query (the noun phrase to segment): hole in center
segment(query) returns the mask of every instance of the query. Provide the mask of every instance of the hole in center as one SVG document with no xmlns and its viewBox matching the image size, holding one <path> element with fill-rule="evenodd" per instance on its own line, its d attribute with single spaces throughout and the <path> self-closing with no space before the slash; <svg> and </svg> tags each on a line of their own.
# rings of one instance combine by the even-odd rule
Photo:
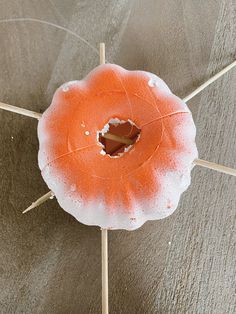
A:
<svg viewBox="0 0 236 314">
<path fill-rule="evenodd" d="M 115 118 L 110 120 L 98 134 L 98 141 L 102 144 L 103 148 L 100 154 L 106 154 L 110 156 L 115 158 L 120 157 L 125 153 L 129 151 L 137 141 L 139 138 L 141 130 L 130 120 L 127 121 L 118 119 L 119 118 Z"/>
</svg>

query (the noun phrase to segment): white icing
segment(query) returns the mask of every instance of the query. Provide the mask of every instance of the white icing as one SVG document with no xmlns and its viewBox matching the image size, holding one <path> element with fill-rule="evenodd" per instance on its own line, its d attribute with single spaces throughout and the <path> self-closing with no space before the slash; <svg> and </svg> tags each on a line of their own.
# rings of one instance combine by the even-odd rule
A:
<svg viewBox="0 0 236 314">
<path fill-rule="evenodd" d="M 151 78 L 148 82 L 148 85 L 151 87 L 155 87 L 156 86 L 157 88 L 158 84 L 158 83 L 156 79 L 155 78 Z"/>
<path fill-rule="evenodd" d="M 104 156 L 105 154 L 106 156 L 106 153 L 103 149 L 102 151 L 101 149 L 100 154 Z"/>
<path fill-rule="evenodd" d="M 148 72 L 143 72 L 148 76 L 149 80 L 147 81 L 148 85 L 149 86 L 153 88 L 153 87 L 157 87 L 158 88 L 164 92 L 165 92 L 170 95 L 171 91 L 165 82 L 156 75 L 152 73 Z"/>
<path fill-rule="evenodd" d="M 78 80 L 73 80 L 75 81 L 71 81 L 64 83 L 61 87 L 63 92 L 65 92 L 69 91 L 70 87 L 71 86 L 72 86 L 79 82 Z"/>
</svg>

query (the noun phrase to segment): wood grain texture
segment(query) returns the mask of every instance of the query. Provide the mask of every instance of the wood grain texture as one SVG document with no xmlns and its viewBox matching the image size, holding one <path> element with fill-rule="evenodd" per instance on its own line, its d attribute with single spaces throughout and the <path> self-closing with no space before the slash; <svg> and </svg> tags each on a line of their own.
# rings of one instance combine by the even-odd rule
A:
<svg viewBox="0 0 236 314">
<path fill-rule="evenodd" d="M 236 209 L 235 178 L 201 168 L 194 167 L 191 187 L 185 192 L 175 213 L 165 220 L 149 222 L 137 231 L 131 232 L 119 231 L 109 232 L 109 265 L 110 313 L 127 314 L 206 313 L 227 314 L 236 313 L 235 279 L 236 275 Z M 46 313 L 50 314 L 79 313 L 99 313 L 101 309 L 101 275 L 100 230 L 80 224 L 60 208 L 55 200 L 51 200 L 27 215 L 20 214 L 29 204 L 48 191 L 37 167 L 37 121 L 11 113 L 0 111 L 1 126 L 0 145 L 0 313 Z M 176 94 L 183 97 L 236 58 L 236 5 L 234 0 L 185 1 L 159 0 L 77 1 L 73 0 L 5 1 L 0 2 L 0 19 L 23 17 L 42 19 L 68 27 L 96 46 L 101 40 L 106 43 L 107 59 L 130 69 L 142 69 L 156 73 L 162 77 Z M 0 101 L 42 112 L 48 107 L 54 91 L 63 81 L 81 78 L 100 62 L 97 54 L 82 42 L 59 30 L 32 22 L 0 23 L 0 70 Z M 236 98 L 235 91 L 236 71 L 233 70 L 189 103 L 197 126 L 197 141 L 200 157 L 232 167 L 236 167 Z"/>
</svg>

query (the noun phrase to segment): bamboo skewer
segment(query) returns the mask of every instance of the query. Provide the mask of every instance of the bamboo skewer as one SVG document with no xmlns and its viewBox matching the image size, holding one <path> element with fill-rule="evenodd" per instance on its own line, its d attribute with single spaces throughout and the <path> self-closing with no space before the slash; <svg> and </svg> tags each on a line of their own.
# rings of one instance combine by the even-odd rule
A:
<svg viewBox="0 0 236 314">
<path fill-rule="evenodd" d="M 213 162 L 206 161 L 202 159 L 196 159 L 192 162 L 196 165 L 200 166 L 217 171 L 222 173 L 227 174 L 234 176 L 236 176 L 236 169 L 227 167 Z M 117 135 L 114 135 L 110 133 L 105 133 L 103 136 L 104 138 L 109 139 L 122 143 L 130 145 L 131 145 L 135 142 L 132 139 L 121 137 Z"/>
<path fill-rule="evenodd" d="M 106 229 L 101 229 L 101 244 L 102 252 L 101 250 L 102 258 L 102 314 L 107 314 L 109 313 L 108 296 L 108 230 Z"/>
<path fill-rule="evenodd" d="M 108 139 L 121 143 L 129 145 L 132 145 L 133 144 L 133 140 L 129 138 L 127 138 L 120 136 L 110 133 L 106 133 L 102 135 L 102 137 Z"/>
<path fill-rule="evenodd" d="M 208 86 L 214 82 L 223 75 L 229 71 L 236 66 L 236 60 L 212 77 L 183 99 L 184 102 L 187 102 L 202 91 Z M 42 114 L 22 108 L 14 106 L 0 102 L 0 109 L 17 113 L 26 116 L 38 119 L 38 120 L 41 118 Z M 100 65 L 101 63 L 102 65 L 101 60 L 103 60 L 103 57 L 101 53 L 103 53 L 103 47 L 102 49 L 100 45 Z"/>
<path fill-rule="evenodd" d="M 108 297 L 108 234 L 107 229 L 101 229 L 101 244 L 102 264 L 102 314 L 108 314 L 109 312 Z M 100 43 L 99 47 L 100 55 L 100 64 L 105 64 L 105 45 L 104 43 Z"/>
<path fill-rule="evenodd" d="M 22 212 L 24 214 L 31 210 L 32 209 L 40 205 L 46 201 L 51 198 L 53 198 L 54 194 L 52 191 L 49 191 L 49 192 L 42 196 L 34 202 L 27 208 Z"/>
<path fill-rule="evenodd" d="M 212 77 L 207 81 L 183 99 L 184 102 L 187 102 L 202 91 L 208 86 L 214 82 L 223 75 L 236 66 L 236 60 L 222 70 Z M 22 108 L 14 106 L 0 102 L 0 109 L 17 113 L 26 116 L 38 119 L 38 120 L 41 118 L 42 114 Z M 101 53 L 103 53 L 103 47 L 102 49 L 100 45 L 100 63 L 102 65 L 101 60 L 103 60 L 103 55 L 102 57 Z"/>
<path fill-rule="evenodd" d="M 228 167 L 212 162 L 206 161 L 202 159 L 195 159 L 193 163 L 198 166 L 204 167 L 222 173 L 234 176 L 236 176 L 236 169 Z M 49 192 L 41 197 L 30 205 L 27 209 L 22 212 L 25 213 L 36 207 L 40 205 L 46 201 L 54 195 L 52 191 L 49 191 Z"/>
<path fill-rule="evenodd" d="M 0 102 L 0 109 L 1 109 L 12 112 L 20 114 L 26 116 L 34 118 L 39 120 L 41 118 L 42 114 L 37 112 L 32 111 L 22 108 L 14 106 L 4 103 Z"/>
<path fill-rule="evenodd" d="M 223 69 L 208 80 L 191 93 L 182 100 L 185 102 L 187 102 L 202 91 L 207 87 L 218 79 L 223 75 L 229 71 L 236 66 L 236 59 L 235 61 L 231 63 L 231 64 L 227 66 Z"/>
<path fill-rule="evenodd" d="M 236 169 L 230 168 L 222 165 L 207 161 L 200 159 L 195 159 L 194 162 L 194 164 L 200 166 L 217 171 L 222 173 L 227 174 L 234 176 L 236 176 Z"/>
<path fill-rule="evenodd" d="M 100 60 L 99 58 L 100 64 L 100 65 L 105 64 L 106 61 L 105 56 L 105 43 L 100 43 L 99 46 L 99 54 Z"/>
</svg>

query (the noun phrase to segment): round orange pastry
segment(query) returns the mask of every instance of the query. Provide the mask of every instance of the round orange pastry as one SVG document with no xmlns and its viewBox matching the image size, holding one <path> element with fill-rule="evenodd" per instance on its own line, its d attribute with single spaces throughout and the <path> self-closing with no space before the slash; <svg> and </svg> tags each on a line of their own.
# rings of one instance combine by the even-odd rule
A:
<svg viewBox="0 0 236 314">
<path fill-rule="evenodd" d="M 81 222 L 88 225 L 95 225 L 109 229 L 123 229 L 132 230 L 139 227 L 148 220 L 161 219 L 171 214 L 177 207 L 181 193 L 186 190 L 190 182 L 190 173 L 193 166 L 193 161 L 197 156 L 197 150 L 195 142 L 195 126 L 190 112 L 186 104 L 172 93 L 166 84 L 154 74 L 142 71 L 128 71 L 119 66 L 112 64 L 106 64 L 96 68 L 84 79 L 80 81 L 73 81 L 63 84 L 56 92 L 50 106 L 45 112 L 39 122 L 38 129 L 39 145 L 39 164 L 44 180 L 55 195 L 61 207 Z"/>
</svg>

